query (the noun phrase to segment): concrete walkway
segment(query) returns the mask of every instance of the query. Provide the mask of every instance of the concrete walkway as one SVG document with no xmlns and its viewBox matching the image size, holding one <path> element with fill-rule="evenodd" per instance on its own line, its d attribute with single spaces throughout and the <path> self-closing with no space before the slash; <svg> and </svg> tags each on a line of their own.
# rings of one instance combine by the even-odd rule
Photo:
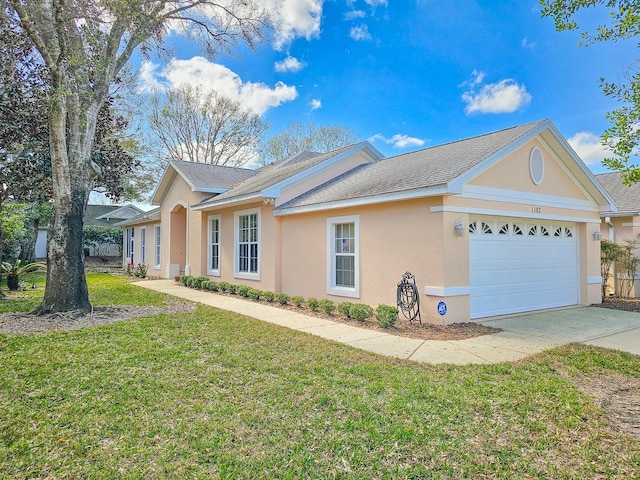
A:
<svg viewBox="0 0 640 480">
<path fill-rule="evenodd" d="M 500 333 L 458 341 L 442 341 L 413 339 L 370 330 L 330 320 L 310 316 L 247 300 L 184 287 L 171 280 L 148 280 L 134 283 L 138 286 L 218 308 L 239 313 L 257 319 L 343 343 L 361 349 L 383 355 L 432 364 L 446 363 L 455 364 L 487 364 L 518 360 L 532 354 L 568 343 L 575 342 L 621 350 L 640 355 L 640 314 L 593 307 L 578 307 L 490 320 L 481 323 L 503 329 Z"/>
</svg>

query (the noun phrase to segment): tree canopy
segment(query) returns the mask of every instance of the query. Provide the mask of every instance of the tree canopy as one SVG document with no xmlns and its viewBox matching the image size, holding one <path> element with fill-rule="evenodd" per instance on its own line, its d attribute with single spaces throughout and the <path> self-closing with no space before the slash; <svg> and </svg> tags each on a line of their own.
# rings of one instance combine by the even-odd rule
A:
<svg viewBox="0 0 640 480">
<path fill-rule="evenodd" d="M 619 82 L 611 82 L 601 77 L 601 87 L 604 94 L 616 100 L 620 106 L 607 113 L 606 117 L 612 125 L 602 134 L 602 142 L 614 155 L 604 159 L 603 165 L 622 173 L 625 183 L 630 184 L 640 181 L 640 166 L 632 161 L 639 155 L 640 137 L 640 75 L 638 67 L 638 58 L 635 66 L 627 66 Z M 579 45 L 587 47 L 597 42 L 628 40 L 640 34 L 640 0 L 541 0 L 543 16 L 553 18 L 558 31 L 575 31 L 581 28 L 576 17 L 581 10 L 600 7 L 602 12 L 608 13 L 607 21 L 597 26 L 594 31 L 582 31 Z"/>
<path fill-rule="evenodd" d="M 283 160 L 303 151 L 326 153 L 354 143 L 358 140 L 354 131 L 347 127 L 327 125 L 319 126 L 311 122 L 306 124 L 296 123 L 291 123 L 279 133 L 264 141 L 260 148 L 261 160 L 263 164 L 267 164 Z"/>
<path fill-rule="evenodd" d="M 250 0 L 230 0 L 223 2 L 212 0 L 124 0 L 118 1 L 96 0 L 5 0 L 4 19 L 15 31 L 25 32 L 39 53 L 50 80 L 50 93 L 48 99 L 48 130 L 52 172 L 53 212 L 49 230 L 47 279 L 43 301 L 39 313 L 76 310 L 88 311 L 91 307 L 84 271 L 83 254 L 83 222 L 87 201 L 101 170 L 93 155 L 99 112 L 109 97 L 110 89 L 137 48 L 146 53 L 161 45 L 164 37 L 170 31 L 184 32 L 200 44 L 205 53 L 212 55 L 222 50 L 230 52 L 239 41 L 253 47 L 262 39 L 268 25 L 268 17 L 263 9 Z"/>
</svg>

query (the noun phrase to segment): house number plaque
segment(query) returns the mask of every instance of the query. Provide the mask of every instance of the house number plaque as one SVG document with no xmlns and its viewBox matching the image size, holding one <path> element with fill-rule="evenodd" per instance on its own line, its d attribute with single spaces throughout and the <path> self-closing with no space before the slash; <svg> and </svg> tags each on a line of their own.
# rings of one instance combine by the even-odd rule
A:
<svg viewBox="0 0 640 480">
<path fill-rule="evenodd" d="M 539 206 L 531 206 L 531 212 L 536 214 L 540 214 L 541 212 L 541 207 Z"/>
</svg>

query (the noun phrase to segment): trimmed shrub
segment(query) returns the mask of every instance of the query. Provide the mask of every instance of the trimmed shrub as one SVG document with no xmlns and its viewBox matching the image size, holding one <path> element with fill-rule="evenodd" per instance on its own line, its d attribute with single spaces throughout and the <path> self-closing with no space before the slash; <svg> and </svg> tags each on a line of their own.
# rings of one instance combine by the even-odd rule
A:
<svg viewBox="0 0 640 480">
<path fill-rule="evenodd" d="M 273 302 L 275 298 L 275 293 L 271 291 L 263 291 L 261 297 L 263 299 L 267 301 L 268 302 Z"/>
<path fill-rule="evenodd" d="M 187 283 L 188 281 L 191 277 L 187 275 L 183 275 L 181 276 L 180 277 L 180 282 L 183 286 L 187 286 Z"/>
<path fill-rule="evenodd" d="M 234 284 L 229 284 L 227 290 L 229 294 L 236 294 L 238 291 L 239 286 Z"/>
<path fill-rule="evenodd" d="M 376 308 L 375 313 L 376 318 L 379 326 L 383 328 L 388 328 L 394 325 L 397 320 L 398 316 L 398 308 L 382 304 Z"/>
<path fill-rule="evenodd" d="M 319 303 L 318 299 L 311 297 L 313 298 L 308 298 L 306 302 L 308 307 L 314 312 L 317 311 L 319 304 Z"/>
<path fill-rule="evenodd" d="M 201 282 L 200 288 L 204 290 L 208 290 L 209 288 L 210 281 L 208 280 L 206 280 Z"/>
<path fill-rule="evenodd" d="M 358 304 L 353 304 L 350 309 L 350 316 L 354 318 L 359 321 L 363 321 L 372 316 L 373 314 L 373 310 L 370 306 L 365 304 L 360 303 Z"/>
<path fill-rule="evenodd" d="M 280 305 L 287 305 L 290 299 L 290 298 L 287 294 L 283 293 L 276 293 L 275 296 L 276 299 Z"/>
<path fill-rule="evenodd" d="M 332 301 L 328 299 L 323 299 L 319 300 L 319 306 L 326 314 L 331 315 L 332 313 L 335 309 L 335 303 Z"/>
<path fill-rule="evenodd" d="M 200 276 L 194 278 L 191 283 L 192 288 L 201 288 L 202 283 L 209 280 L 207 277 Z"/>
<path fill-rule="evenodd" d="M 354 303 L 345 301 L 346 302 L 341 302 L 337 304 L 337 312 L 341 315 L 347 318 L 351 318 L 351 315 L 350 310 Z"/>
<path fill-rule="evenodd" d="M 291 297 L 291 300 L 297 308 L 301 308 L 304 303 L 304 298 L 301 296 L 295 296 Z"/>
<path fill-rule="evenodd" d="M 259 301 L 263 293 L 261 290 L 253 288 L 250 288 L 248 292 L 248 294 L 249 298 L 250 298 L 257 301 L 258 299 Z"/>
<path fill-rule="evenodd" d="M 220 291 L 225 292 L 227 291 L 230 285 L 228 282 L 219 282 L 218 285 Z"/>
<path fill-rule="evenodd" d="M 246 285 L 240 285 L 239 287 L 238 285 L 237 291 L 238 295 L 242 296 L 242 297 L 246 298 L 249 296 L 249 292 L 251 289 L 251 287 Z"/>
<path fill-rule="evenodd" d="M 185 286 L 192 288 L 196 288 L 195 285 L 196 281 L 196 277 L 193 277 L 191 276 L 187 278 Z"/>
<path fill-rule="evenodd" d="M 209 284 L 207 289 L 210 291 L 217 292 L 219 289 L 218 282 L 214 281 L 209 281 Z"/>
</svg>

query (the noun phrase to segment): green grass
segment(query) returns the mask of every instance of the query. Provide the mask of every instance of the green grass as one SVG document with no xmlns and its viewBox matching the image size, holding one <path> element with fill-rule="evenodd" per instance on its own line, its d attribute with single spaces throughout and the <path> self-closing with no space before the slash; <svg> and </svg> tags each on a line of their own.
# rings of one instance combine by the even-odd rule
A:
<svg viewBox="0 0 640 480">
<path fill-rule="evenodd" d="M 193 314 L 158 315 L 87 329 L 42 335 L 0 335 L 0 478 L 492 478 L 640 478 L 639 442 L 610 431 L 601 409 L 574 387 L 565 374 L 613 374 L 638 377 L 640 362 L 636 356 L 580 346 L 564 347 L 518 363 L 489 366 L 431 366 L 390 359 L 208 307 L 200 307 Z M 88 277 L 94 303 L 160 304 L 163 296 L 129 285 L 124 279 L 99 275 Z"/>
</svg>

